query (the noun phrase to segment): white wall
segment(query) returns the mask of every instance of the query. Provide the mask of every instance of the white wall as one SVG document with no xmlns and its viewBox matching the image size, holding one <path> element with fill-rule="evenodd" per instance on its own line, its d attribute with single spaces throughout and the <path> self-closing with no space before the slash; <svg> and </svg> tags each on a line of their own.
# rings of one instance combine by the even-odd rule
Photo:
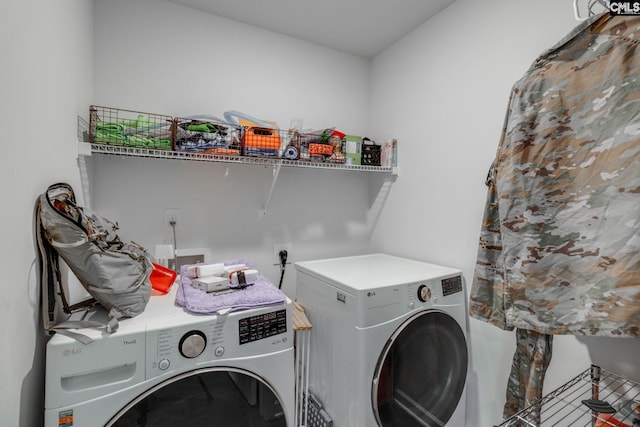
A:
<svg viewBox="0 0 640 427">
<path fill-rule="evenodd" d="M 291 118 L 303 117 L 306 127 L 336 126 L 351 133 L 399 138 L 401 171 L 395 182 L 384 175 L 314 170 L 282 169 L 267 215 L 259 214 L 273 174 L 269 168 L 95 156 L 90 163 L 93 205 L 98 211 L 120 222 L 123 234 L 150 247 L 171 237 L 162 222 L 164 208 L 182 207 L 182 224 L 177 225 L 180 247 L 212 247 L 213 257 L 251 257 L 275 281 L 279 270 L 269 264 L 272 243 L 293 242 L 293 261 L 378 250 L 460 267 L 470 285 L 485 195 L 484 179 L 498 142 L 510 86 L 521 76 L 536 56 L 574 27 L 570 0 L 487 0 L 483 2 L 460 0 L 371 62 L 164 2 L 118 0 L 109 2 L 24 0 L 0 3 L 1 92 L 0 115 L 5 144 L 0 164 L 8 198 L 2 216 L 5 222 L 0 265 L 11 280 L 5 279 L 0 307 L 7 321 L 1 340 L 0 418 L 3 425 L 30 427 L 41 423 L 44 348 L 37 322 L 38 300 L 32 268 L 33 252 L 31 214 L 35 198 L 52 182 L 66 181 L 81 188 L 75 157 L 76 115 L 85 117 L 89 103 L 178 115 L 205 113 L 219 115 L 232 108 L 287 126 Z M 472 363 L 468 426 L 498 423 L 513 346 L 513 334 L 471 320 Z M 547 380 L 547 390 L 584 369 L 591 360 L 638 379 L 639 340 L 556 337 L 553 360 Z M 290 268 L 285 280 L 285 290 L 292 295 L 295 279 Z"/>
<path fill-rule="evenodd" d="M 75 158 L 77 117 L 91 99 L 92 59 L 91 2 L 72 0 L 49 1 L 43 0 L 4 1 L 0 5 L 0 56 L 2 60 L 0 84 L 0 118 L 3 145 L 0 166 L 3 188 L 2 219 L 3 235 L 0 241 L 0 266 L 3 273 L 0 302 L 3 324 L 0 342 L 0 423 L 5 426 L 20 426 L 29 427 L 42 425 L 44 342 L 38 317 L 38 293 L 32 263 L 34 259 L 32 224 L 32 213 L 36 198 L 53 182 L 66 181 L 79 186 L 79 176 Z"/>
<path fill-rule="evenodd" d="M 277 121 L 283 129 L 289 126 L 291 118 L 303 118 L 305 127 L 315 128 L 333 126 L 358 134 L 367 129 L 369 98 L 369 61 L 329 49 L 165 1 L 138 0 L 134 2 L 119 0 L 95 3 L 95 103 L 102 105 L 176 115 L 211 114 L 221 117 L 224 110 L 239 110 L 261 119 Z"/>
<path fill-rule="evenodd" d="M 497 148 L 505 116 L 510 89 L 542 51 L 556 43 L 578 23 L 574 18 L 570 0 L 518 1 L 494 0 L 483 1 L 459 0 L 373 60 L 372 67 L 372 133 L 379 134 L 389 132 L 399 140 L 400 175 L 391 189 L 372 238 L 372 247 L 392 253 L 463 268 L 467 286 L 471 284 L 486 193 L 484 180 Z M 468 400 L 468 425 L 488 426 L 499 423 L 504 401 L 505 387 L 515 346 L 514 334 L 471 319 L 469 340 L 472 360 Z M 640 352 L 640 340 L 581 338 L 557 335 L 554 339 L 554 356 L 545 381 L 545 392 L 552 390 L 588 367 L 592 360 L 614 371 L 640 378 L 637 356 Z M 606 351 L 613 343 L 624 350 L 618 352 Z"/>
<path fill-rule="evenodd" d="M 261 119 L 275 121 L 283 128 L 288 128 L 292 118 L 302 118 L 305 128 L 317 129 L 334 126 L 348 133 L 361 135 L 368 126 L 368 108 L 370 101 L 369 61 L 171 3 L 145 0 L 134 1 L 95 2 L 94 18 L 95 26 L 95 104 L 177 116 L 204 114 L 222 117 L 225 110 L 238 110 Z M 271 281 L 278 282 L 280 270 L 272 264 L 272 246 L 279 243 L 292 243 L 291 260 L 354 254 L 368 250 L 370 227 L 367 215 L 369 200 L 367 174 L 329 170 L 282 169 L 265 216 L 261 213 L 272 182 L 273 168 L 253 165 L 232 165 L 162 160 L 93 157 L 92 204 L 96 210 L 119 221 L 123 236 L 153 249 L 157 243 L 172 243 L 172 234 L 164 223 L 164 208 L 181 208 L 181 222 L 177 226 L 178 248 L 211 248 L 213 259 L 249 258 Z M 283 290 L 293 296 L 293 266 L 286 273 Z"/>
</svg>

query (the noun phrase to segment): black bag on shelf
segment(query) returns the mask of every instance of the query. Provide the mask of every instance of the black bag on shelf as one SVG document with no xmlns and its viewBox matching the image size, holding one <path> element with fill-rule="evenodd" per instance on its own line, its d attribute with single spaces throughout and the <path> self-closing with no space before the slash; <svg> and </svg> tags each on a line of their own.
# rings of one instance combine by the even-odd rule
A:
<svg viewBox="0 0 640 427">
<path fill-rule="evenodd" d="M 362 141 L 361 164 L 371 166 L 381 166 L 381 146 L 376 143 L 370 139 L 365 137 Z"/>
</svg>

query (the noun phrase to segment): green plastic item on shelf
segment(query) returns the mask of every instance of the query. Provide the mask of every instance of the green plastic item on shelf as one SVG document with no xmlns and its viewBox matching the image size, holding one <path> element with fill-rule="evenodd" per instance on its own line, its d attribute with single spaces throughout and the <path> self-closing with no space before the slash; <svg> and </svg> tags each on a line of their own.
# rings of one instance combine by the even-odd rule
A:
<svg viewBox="0 0 640 427">
<path fill-rule="evenodd" d="M 170 140 L 161 139 L 157 139 L 152 141 L 152 148 L 167 150 L 169 150 L 172 148 L 172 144 Z"/>
<path fill-rule="evenodd" d="M 133 128 L 138 128 L 152 126 L 156 125 L 155 121 L 142 115 L 137 115 L 137 119 L 129 120 L 122 120 L 120 123 L 124 126 L 130 127 Z"/>
<path fill-rule="evenodd" d="M 96 131 L 100 131 L 110 133 L 120 133 L 124 130 L 124 126 L 120 124 L 111 122 L 107 122 L 99 121 L 96 124 Z"/>
<path fill-rule="evenodd" d="M 143 136 L 133 134 L 126 137 L 125 145 L 135 147 L 143 147 L 147 146 L 152 145 L 153 141 L 153 139 L 142 137 Z"/>
<path fill-rule="evenodd" d="M 355 165 L 361 165 L 362 137 L 353 135 L 344 135 L 344 147 L 343 151 L 345 156 L 345 163 Z"/>
<path fill-rule="evenodd" d="M 98 143 L 107 144 L 116 144 L 121 145 L 125 144 L 127 138 L 123 135 L 119 133 L 112 132 L 96 131 L 94 142 Z"/>
<path fill-rule="evenodd" d="M 216 130 L 215 126 L 213 124 L 207 123 L 200 123 L 196 124 L 190 124 L 185 128 L 189 131 L 208 133 L 215 132 Z"/>
</svg>

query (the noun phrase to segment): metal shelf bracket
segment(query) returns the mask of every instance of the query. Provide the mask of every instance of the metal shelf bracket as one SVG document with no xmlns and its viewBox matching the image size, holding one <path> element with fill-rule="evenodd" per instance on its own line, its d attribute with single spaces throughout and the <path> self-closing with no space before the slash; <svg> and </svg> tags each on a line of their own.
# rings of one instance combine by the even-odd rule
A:
<svg viewBox="0 0 640 427">
<path fill-rule="evenodd" d="M 263 216 L 267 214 L 267 210 L 279 175 L 282 166 L 281 162 L 273 165 L 272 180 L 271 185 L 268 192 L 261 212 Z"/>
</svg>

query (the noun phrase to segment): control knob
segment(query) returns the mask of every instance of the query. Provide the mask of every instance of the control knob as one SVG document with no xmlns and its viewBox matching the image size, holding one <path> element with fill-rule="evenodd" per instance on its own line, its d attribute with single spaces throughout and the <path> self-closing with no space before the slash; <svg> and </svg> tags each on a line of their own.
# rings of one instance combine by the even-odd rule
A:
<svg viewBox="0 0 640 427">
<path fill-rule="evenodd" d="M 432 295 L 431 296 L 431 291 L 429 287 L 428 286 L 423 284 L 424 285 L 420 285 L 418 289 L 417 294 L 418 299 L 422 302 L 426 302 L 430 300 Z"/>
<path fill-rule="evenodd" d="M 206 346 L 206 337 L 204 333 L 198 330 L 194 330 L 186 333 L 181 339 L 179 345 L 179 350 L 182 356 L 186 358 L 194 358 L 200 355 L 204 350 Z"/>
</svg>

